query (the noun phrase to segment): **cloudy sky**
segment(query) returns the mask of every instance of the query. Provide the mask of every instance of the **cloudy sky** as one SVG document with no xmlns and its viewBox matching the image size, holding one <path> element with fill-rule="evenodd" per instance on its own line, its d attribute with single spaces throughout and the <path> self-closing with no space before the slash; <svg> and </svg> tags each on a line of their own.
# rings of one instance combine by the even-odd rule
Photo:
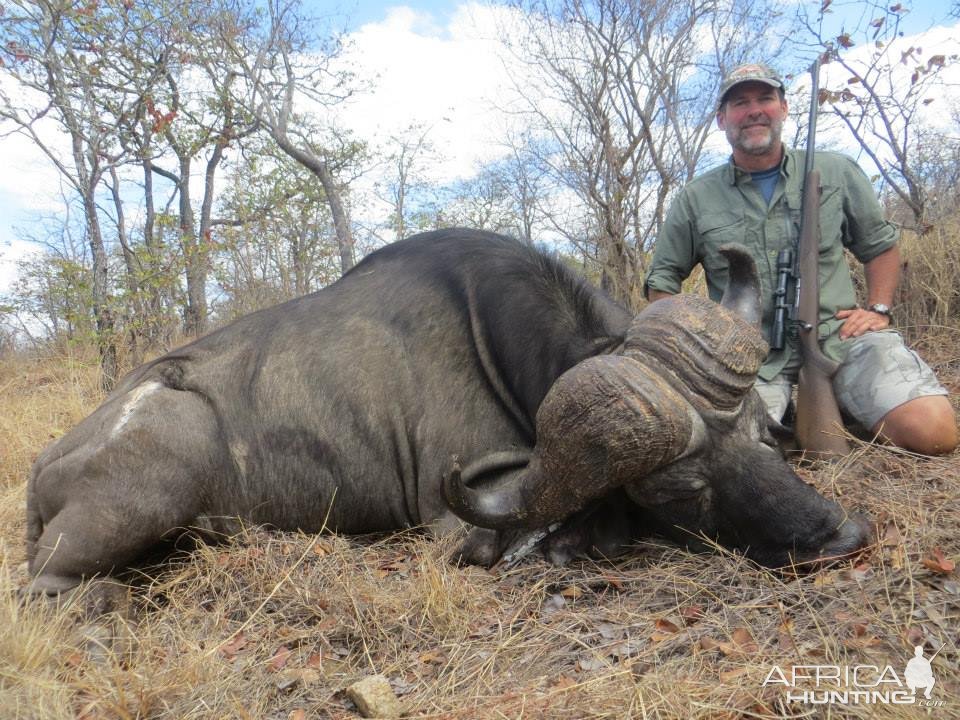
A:
<svg viewBox="0 0 960 720">
<path fill-rule="evenodd" d="M 430 128 L 430 139 L 445 160 L 435 168 L 438 181 L 470 175 L 481 161 L 497 156 L 502 151 L 497 142 L 506 121 L 496 109 L 508 79 L 496 50 L 496 17 L 506 11 L 490 4 L 432 0 L 416 0 L 406 4 L 343 0 L 340 5 L 343 21 L 349 29 L 354 50 L 350 58 L 359 74 L 378 77 L 374 91 L 356 100 L 349 109 L 345 121 L 359 137 L 377 143 L 415 123 Z M 59 180 L 49 164 L 26 140 L 16 135 L 0 139 L 0 154 L 5 172 L 0 175 L 0 294 L 9 286 L 15 271 L 14 261 L 32 248 L 22 237 L 33 234 L 40 216 L 62 208 Z M 951 0 L 919 0 L 905 27 L 908 32 L 921 32 L 947 17 Z M 835 0 L 834 6 L 854 20 L 863 12 L 864 3 Z M 941 32 L 945 41 L 957 45 L 953 52 L 960 52 L 960 42 L 955 39 L 960 26 L 953 20 L 953 33 Z M 329 13 L 330 0 L 305 0 L 318 12 Z"/>
</svg>

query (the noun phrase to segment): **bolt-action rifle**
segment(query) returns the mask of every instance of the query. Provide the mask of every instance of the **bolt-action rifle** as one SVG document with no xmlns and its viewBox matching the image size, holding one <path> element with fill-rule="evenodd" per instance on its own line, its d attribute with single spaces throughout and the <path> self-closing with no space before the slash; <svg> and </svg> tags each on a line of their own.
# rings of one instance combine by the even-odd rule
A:
<svg viewBox="0 0 960 720">
<path fill-rule="evenodd" d="M 818 334 L 820 302 L 819 274 L 820 218 L 820 173 L 814 166 L 816 124 L 819 101 L 819 57 L 811 66 L 811 102 L 808 127 L 800 232 L 796 252 L 791 249 L 783 250 L 778 257 L 778 279 L 775 297 L 775 312 L 772 347 L 782 349 L 787 330 L 799 338 L 802 360 L 798 383 L 795 434 L 800 448 L 814 455 L 827 456 L 846 454 L 850 449 L 842 433 L 843 424 L 831 382 L 839 367 L 838 363 L 825 356 L 820 348 Z"/>
</svg>

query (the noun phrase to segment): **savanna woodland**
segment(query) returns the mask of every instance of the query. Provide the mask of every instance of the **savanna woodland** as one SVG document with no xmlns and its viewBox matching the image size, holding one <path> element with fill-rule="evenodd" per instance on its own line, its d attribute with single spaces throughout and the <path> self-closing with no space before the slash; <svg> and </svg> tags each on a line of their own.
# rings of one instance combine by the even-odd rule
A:
<svg viewBox="0 0 960 720">
<path fill-rule="evenodd" d="M 421 230 L 458 225 L 490 229 L 549 247 L 624 303 L 639 309 L 645 265 L 672 196 L 693 174 L 724 159 L 727 147 L 710 141 L 721 74 L 745 60 L 767 61 L 787 76 L 793 121 L 788 140 L 803 144 L 809 88 L 805 69 L 818 53 L 826 62 L 819 102 L 820 148 L 839 147 L 865 161 L 889 217 L 902 228 L 903 272 L 894 323 L 931 364 L 958 403 L 960 384 L 960 107 L 949 100 L 959 57 L 910 41 L 910 3 L 783 3 L 765 0 L 534 0 L 483 7 L 509 79 L 490 114 L 507 118 L 496 157 L 453 181 L 430 173 L 451 149 L 438 144 L 430 121 L 414 122 L 387 138 L 362 136 L 339 110 L 381 87 L 353 61 L 345 19 L 296 0 L 1 0 L 0 5 L 0 133 L 36 148 L 60 207 L 16 228 L 43 251 L 24 258 L 0 308 L 0 718 L 353 718 L 374 713 L 415 718 L 599 718 L 960 717 L 960 463 L 956 455 L 928 460 L 852 437 L 854 452 L 836 464 L 797 466 L 805 481 L 875 521 L 874 543 L 856 558 L 805 576 L 770 572 L 726 551 L 696 555 L 652 536 L 621 558 L 554 567 L 533 554 L 511 568 L 456 567 L 446 560 L 455 544 L 416 531 L 369 537 L 277 533 L 251 526 L 235 537 L 139 569 L 117 603 L 94 621 L 81 601 L 61 607 L 17 599 L 25 581 L 25 482 L 37 453 L 96 407 L 121 375 L 136 365 L 243 314 L 329 285 L 371 249 Z M 788 703 L 786 687 L 771 670 L 799 666 L 862 667 L 868 685 L 890 666 L 901 677 L 915 646 L 922 646 L 937 682 L 929 705 Z M 370 709 L 355 684 L 377 685 L 386 704 Z M 960 9 L 955 2 L 937 22 L 955 35 Z"/>
</svg>

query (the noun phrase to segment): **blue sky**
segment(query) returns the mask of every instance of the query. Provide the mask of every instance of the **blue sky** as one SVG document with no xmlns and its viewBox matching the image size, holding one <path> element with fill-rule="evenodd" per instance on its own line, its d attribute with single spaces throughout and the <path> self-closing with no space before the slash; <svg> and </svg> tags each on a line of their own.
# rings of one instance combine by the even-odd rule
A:
<svg viewBox="0 0 960 720">
<path fill-rule="evenodd" d="M 339 0 L 335 3 L 325 0 L 304 0 L 304 5 L 317 13 L 330 13 L 333 6 L 338 14 L 347 20 L 347 30 L 354 30 L 366 23 L 379 21 L 385 18 L 389 9 L 399 7 L 407 7 L 429 18 L 436 26 L 443 27 L 447 21 L 463 3 L 449 0 L 413 0 L 409 2 L 396 2 L 377 0 Z M 904 2 L 904 6 L 913 4 L 911 12 L 905 16 L 903 26 L 906 33 L 910 34 L 924 31 L 934 24 L 944 22 L 956 0 L 916 0 L 912 3 Z M 831 5 L 831 14 L 838 24 L 843 24 L 845 17 L 848 27 L 870 4 L 858 0 L 835 0 Z M 796 2 L 796 6 L 815 10 L 822 0 L 814 0 L 810 2 Z M 482 0 L 477 4 L 492 4 Z M 895 0 L 890 0 L 890 5 L 895 4 Z"/>
<path fill-rule="evenodd" d="M 342 0 L 337 4 L 341 14 L 347 19 L 347 30 L 356 30 L 363 24 L 382 21 L 390 8 L 403 6 L 411 8 L 418 13 L 430 16 L 431 21 L 439 26 L 444 26 L 449 18 L 461 3 L 442 0 L 423 0 L 415 2 L 388 2 L 361 0 Z M 327 0 L 304 0 L 304 5 L 309 8 L 314 8 L 319 12 L 328 11 L 332 4 Z"/>
</svg>

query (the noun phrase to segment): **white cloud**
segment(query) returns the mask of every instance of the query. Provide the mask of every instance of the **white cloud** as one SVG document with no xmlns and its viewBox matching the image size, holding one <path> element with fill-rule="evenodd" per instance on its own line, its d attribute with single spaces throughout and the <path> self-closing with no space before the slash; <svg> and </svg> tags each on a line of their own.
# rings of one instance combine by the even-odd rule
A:
<svg viewBox="0 0 960 720">
<path fill-rule="evenodd" d="M 32 243 L 20 240 L 12 240 L 0 246 L 0 294 L 10 289 L 17 278 L 17 262 L 28 259 L 32 255 L 39 253 L 41 247 Z"/>
<path fill-rule="evenodd" d="M 460 5 L 445 27 L 437 26 L 431 16 L 416 12 L 407 7 L 392 8 L 383 22 L 366 24 L 351 36 L 351 48 L 344 60 L 348 66 L 374 78 L 373 87 L 356 98 L 342 110 L 342 123 L 367 140 L 385 140 L 414 124 L 430 128 L 429 139 L 442 155 L 445 161 L 433 168 L 433 180 L 444 181 L 472 174 L 479 162 L 498 156 L 504 151 L 498 145 L 496 108 L 504 102 L 508 76 L 498 55 L 499 47 L 492 29 L 497 9 L 473 4 Z"/>
</svg>

